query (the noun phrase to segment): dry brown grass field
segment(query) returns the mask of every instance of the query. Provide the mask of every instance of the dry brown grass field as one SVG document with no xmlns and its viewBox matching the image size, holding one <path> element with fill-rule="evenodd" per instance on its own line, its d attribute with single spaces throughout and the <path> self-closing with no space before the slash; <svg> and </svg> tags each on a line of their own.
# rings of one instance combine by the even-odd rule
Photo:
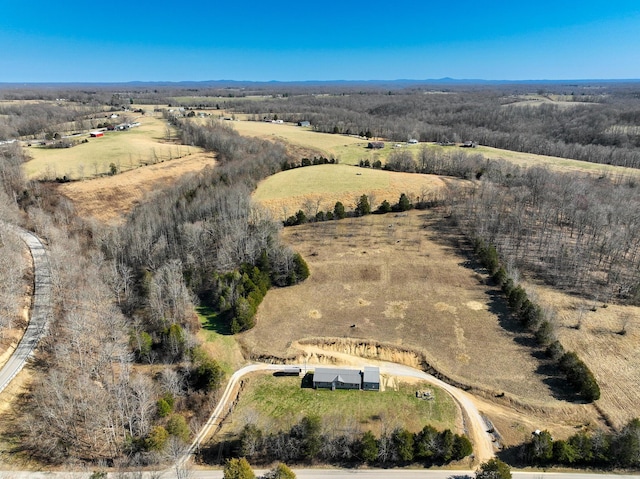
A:
<svg viewBox="0 0 640 479">
<path fill-rule="evenodd" d="M 80 216 L 89 217 L 105 223 L 118 223 L 124 220 L 124 216 L 137 204 L 145 200 L 149 195 L 170 185 L 183 176 L 196 173 L 208 166 L 212 167 L 215 163 L 213 154 L 207 153 L 195 153 L 188 156 L 130 170 L 120 174 L 82 181 L 62 184 L 58 186 L 59 192 L 71 200 Z"/>
<path fill-rule="evenodd" d="M 537 411 L 550 420 L 551 416 L 558 415 L 557 422 L 566 425 L 598 420 L 598 414 L 591 406 L 572 404 L 564 400 L 566 393 L 532 340 L 507 313 L 499 291 L 487 286 L 485 276 L 474 270 L 467 258 L 461 254 L 459 244 L 463 239 L 437 228 L 438 213 L 412 211 L 407 214 L 391 214 L 304 225 L 283 230 L 283 239 L 307 260 L 312 274 L 304 283 L 293 287 L 271 290 L 260 307 L 255 328 L 241 336 L 241 343 L 254 355 L 297 356 L 296 341 L 312 338 L 350 338 L 357 341 L 378 341 L 394 346 L 422 352 L 435 369 L 453 379 L 483 391 L 488 396 L 504 394 L 504 399 L 527 409 L 527 414 Z"/>
<path fill-rule="evenodd" d="M 637 387 L 640 383 L 640 307 L 605 304 L 593 299 L 584 299 L 568 295 L 545 286 L 526 284 L 527 290 L 533 292 L 541 304 L 552 307 L 557 312 L 556 331 L 565 348 L 576 352 L 594 373 L 602 391 L 602 398 L 597 402 L 598 406 L 615 427 L 621 427 L 631 419 L 640 416 L 640 391 Z"/>
</svg>

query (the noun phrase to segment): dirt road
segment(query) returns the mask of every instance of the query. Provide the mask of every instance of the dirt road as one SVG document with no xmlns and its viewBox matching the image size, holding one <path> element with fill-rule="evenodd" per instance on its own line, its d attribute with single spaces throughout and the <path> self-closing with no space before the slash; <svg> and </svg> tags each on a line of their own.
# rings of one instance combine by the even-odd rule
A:
<svg viewBox="0 0 640 479">
<path fill-rule="evenodd" d="M 334 355 L 347 364 L 357 363 L 360 367 L 365 366 L 379 366 L 381 373 L 391 376 L 420 379 L 429 382 L 446 391 L 459 406 L 462 412 L 466 431 L 473 444 L 476 463 L 483 462 L 495 456 L 491 437 L 486 431 L 486 426 L 483 419 L 468 394 L 461 390 L 449 385 L 422 371 L 406 366 L 393 363 L 367 360 L 351 356 L 328 352 L 323 350 L 323 355 Z M 186 454 L 180 459 L 179 464 L 185 464 L 192 454 L 196 452 L 205 439 L 213 433 L 227 414 L 232 402 L 235 398 L 238 385 L 243 376 L 258 371 L 276 371 L 294 367 L 311 369 L 322 364 L 305 363 L 297 365 L 254 364 L 241 368 L 232 375 L 226 388 L 218 404 L 206 423 L 194 440 Z"/>
</svg>

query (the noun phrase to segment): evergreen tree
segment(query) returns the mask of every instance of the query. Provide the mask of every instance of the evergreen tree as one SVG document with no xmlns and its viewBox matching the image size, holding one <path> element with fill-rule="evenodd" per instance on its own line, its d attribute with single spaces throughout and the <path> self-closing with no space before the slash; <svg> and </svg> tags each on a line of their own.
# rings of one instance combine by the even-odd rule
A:
<svg viewBox="0 0 640 479">
<path fill-rule="evenodd" d="M 512 476 L 509 465 L 505 463 L 499 459 L 494 458 L 482 464 L 476 472 L 476 479 L 511 479 Z"/>
<path fill-rule="evenodd" d="M 251 467 L 245 458 L 232 458 L 226 462 L 223 472 L 223 479 L 257 479 Z"/>
<path fill-rule="evenodd" d="M 410 210 L 413 206 L 405 193 L 402 193 L 399 199 L 398 205 L 397 206 L 398 210 L 402 212 Z"/>
<path fill-rule="evenodd" d="M 357 216 L 363 216 L 367 215 L 371 213 L 371 209 L 367 195 L 363 194 L 360 198 L 355 209 Z"/>
<path fill-rule="evenodd" d="M 378 445 L 377 441 L 375 437 L 371 431 L 366 431 L 360 440 L 359 445 L 359 451 L 361 459 L 366 462 L 370 464 L 374 463 L 378 457 Z"/>
<path fill-rule="evenodd" d="M 379 212 L 383 214 L 388 213 L 392 210 L 390 203 L 386 200 L 384 200 L 381 204 L 378 209 L 378 213 Z"/>
</svg>

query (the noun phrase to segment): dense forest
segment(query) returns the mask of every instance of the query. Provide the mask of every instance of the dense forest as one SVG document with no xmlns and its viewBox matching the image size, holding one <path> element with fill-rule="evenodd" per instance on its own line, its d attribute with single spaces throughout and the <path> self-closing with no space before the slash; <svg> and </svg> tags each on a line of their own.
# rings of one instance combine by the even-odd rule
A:
<svg viewBox="0 0 640 479">
<path fill-rule="evenodd" d="M 22 408 L 22 417 L 14 430 L 19 442 L 31 455 L 47 462 L 124 460 L 134 466 L 178 457 L 210 411 L 223 375 L 220 365 L 201 349 L 195 336 L 200 326 L 193 307 L 202 302 L 223 313 L 233 331 L 250 328 L 258 305 L 269 287 L 286 286 L 302 280 L 309 274 L 302 258 L 280 243 L 277 235 L 280 225 L 250 203 L 250 193 L 258 180 L 278 170 L 281 163 L 291 160 L 279 145 L 244 138 L 214 122 L 206 126 L 177 125 L 188 144 L 198 144 L 218 153 L 219 166 L 185 178 L 168 190 L 159 192 L 151 203 L 140 206 L 122 227 L 115 228 L 86 223 L 74 215 L 72 203 L 57 195 L 51 184 L 26 181 L 21 169 L 26 157 L 16 143 L 2 146 L 1 220 L 30 227 L 47 242 L 50 256 L 55 317 L 37 360 L 42 370 Z M 11 269 L 0 284 L 3 294 L 3 332 L 17 316 L 16 306 L 5 314 L 5 304 L 23 293 L 24 283 L 20 277 L 26 266 L 21 258 L 23 248 L 17 239 L 3 232 L 1 268 Z"/>
</svg>

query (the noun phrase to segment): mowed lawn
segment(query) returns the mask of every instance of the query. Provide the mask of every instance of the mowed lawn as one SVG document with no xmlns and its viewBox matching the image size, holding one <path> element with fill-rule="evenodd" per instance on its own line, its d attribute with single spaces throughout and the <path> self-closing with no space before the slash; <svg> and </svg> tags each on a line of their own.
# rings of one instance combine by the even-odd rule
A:
<svg viewBox="0 0 640 479">
<path fill-rule="evenodd" d="M 301 209 L 308 215 L 314 215 L 318 211 L 332 211 L 337 201 L 341 201 L 347 210 L 354 209 L 359 197 L 363 194 L 369 195 L 372 209 L 376 209 L 385 199 L 392 205 L 397 203 L 401 194 L 405 192 L 414 202 L 418 196 L 428 198 L 445 194 L 448 183 L 462 181 L 430 175 L 403 173 L 364 168 L 341 164 L 333 164 L 311 166 L 284 171 L 271 176 L 262 181 L 254 193 L 253 198 L 271 211 L 274 218 L 283 220 Z"/>
<path fill-rule="evenodd" d="M 217 314 L 212 308 L 202 305 L 195 308 L 202 328 L 199 332 L 198 336 L 204 349 L 218 362 L 227 376 L 229 376 L 243 365 L 245 362 L 235 336 L 231 335 L 228 327 L 220 321 Z"/>
<path fill-rule="evenodd" d="M 223 437 L 235 437 L 247 422 L 251 421 L 269 433 L 288 430 L 306 415 L 319 415 L 329 430 L 340 430 L 354 427 L 362 431 L 371 430 L 378 436 L 383 428 L 391 429 L 400 426 L 416 432 L 429 423 L 438 429 L 450 429 L 462 433 L 459 427 L 461 421 L 459 410 L 451 398 L 443 391 L 425 383 L 406 384 L 402 383 L 380 392 L 352 390 L 317 390 L 307 387 L 301 387 L 302 378 L 292 377 L 278 377 L 271 375 L 259 374 L 246 379 L 238 402 L 231 417 L 222 430 Z M 430 400 L 416 399 L 416 391 L 430 391 L 434 397 Z"/>
<path fill-rule="evenodd" d="M 152 164 L 189 155 L 202 151 L 198 148 L 165 142 L 167 125 L 166 121 L 152 116 L 142 116 L 135 119 L 142 125 L 126 131 L 107 131 L 101 138 L 90 138 L 88 134 L 75 138 L 80 140 L 88 139 L 88 143 L 82 143 L 71 148 L 59 149 L 49 149 L 36 146 L 27 147 L 26 152 L 32 159 L 25 164 L 25 172 L 29 178 L 35 179 L 63 177 L 77 179 L 100 176 L 109 172 L 111 163 L 115 164 L 120 172 L 140 166 Z"/>
</svg>

